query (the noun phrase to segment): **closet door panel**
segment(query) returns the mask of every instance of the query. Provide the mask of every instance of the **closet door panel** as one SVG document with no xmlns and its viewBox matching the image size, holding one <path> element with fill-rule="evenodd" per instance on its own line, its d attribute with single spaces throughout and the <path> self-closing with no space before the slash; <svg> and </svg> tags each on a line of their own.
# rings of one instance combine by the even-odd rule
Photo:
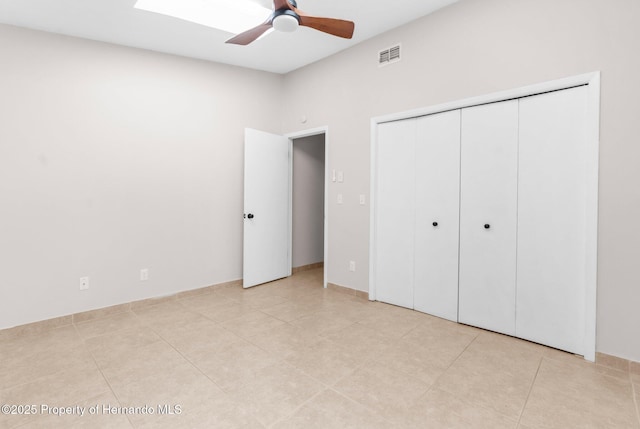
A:
<svg viewBox="0 0 640 429">
<path fill-rule="evenodd" d="M 478 106 L 462 110 L 461 161 L 461 200 L 460 215 L 459 318 L 460 322 L 511 335 L 515 334 L 515 309 L 517 198 L 518 132 L 518 100 Z"/>
<path fill-rule="evenodd" d="M 582 355 L 585 332 L 586 216 L 586 121 L 587 87 L 579 87 L 526 98 L 520 100 L 520 148 L 517 298 L 516 334 L 520 337 Z"/>
<path fill-rule="evenodd" d="M 458 310 L 458 263 L 460 168 L 460 110 L 456 110 L 427 116 L 417 120 L 417 138 L 415 150 L 416 199 L 415 233 L 415 258 L 414 309 L 457 322 Z"/>
<path fill-rule="evenodd" d="M 376 239 L 375 262 L 375 276 L 377 300 L 388 303 L 413 309 L 414 230 L 415 196 L 415 174 L 414 170 L 415 158 L 416 119 L 400 121 L 378 125 L 376 204 L 376 214 L 375 235 Z"/>
</svg>

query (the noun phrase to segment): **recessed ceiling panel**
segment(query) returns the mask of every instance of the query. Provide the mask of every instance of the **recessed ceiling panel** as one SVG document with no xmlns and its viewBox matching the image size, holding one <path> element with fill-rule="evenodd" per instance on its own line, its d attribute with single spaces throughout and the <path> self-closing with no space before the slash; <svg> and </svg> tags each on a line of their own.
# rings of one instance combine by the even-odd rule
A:
<svg viewBox="0 0 640 429">
<path fill-rule="evenodd" d="M 458 0 L 395 0 L 391 2 L 364 0 L 298 0 L 298 8 L 310 15 L 355 21 L 354 39 L 346 40 L 306 28 L 300 28 L 293 33 L 280 33 L 275 31 L 247 46 L 229 45 L 224 42 L 247 24 L 225 30 L 211 28 L 213 18 L 207 17 L 203 9 L 199 9 L 201 16 L 196 19 L 188 18 L 195 13 L 185 9 L 184 5 L 193 2 L 205 8 L 217 1 L 219 8 L 214 12 L 231 22 L 241 0 L 176 0 L 183 9 L 179 17 L 142 10 L 151 8 L 150 3 L 168 4 L 168 0 L 0 0 L 0 23 L 57 33 L 144 49 L 279 73 L 286 73 L 336 53 L 377 35 L 421 17 Z M 263 11 L 264 17 L 260 20 L 257 12 L 255 18 L 260 23 L 269 16 L 272 1 L 266 0 L 247 0 L 253 3 L 243 10 Z"/>
</svg>

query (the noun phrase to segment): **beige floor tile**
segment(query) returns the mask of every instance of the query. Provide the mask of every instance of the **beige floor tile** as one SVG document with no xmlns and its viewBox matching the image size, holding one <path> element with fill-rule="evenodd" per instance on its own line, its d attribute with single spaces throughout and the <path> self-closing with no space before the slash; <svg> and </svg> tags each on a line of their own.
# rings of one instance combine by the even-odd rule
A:
<svg viewBox="0 0 640 429">
<path fill-rule="evenodd" d="M 321 284 L 323 279 L 324 271 L 323 267 L 319 267 L 299 272 L 294 278 L 297 282 L 302 282 L 311 281 L 317 284 Z"/>
<path fill-rule="evenodd" d="M 43 377 L 31 382 L 0 391 L 0 404 L 23 404 L 36 405 L 40 410 L 43 405 L 50 407 L 67 407 L 109 391 L 109 387 L 104 378 L 93 362 L 88 362 L 75 368 L 62 371 Z M 0 414 L 0 427 L 13 427 L 34 420 L 34 416 L 22 415 L 10 415 Z"/>
<path fill-rule="evenodd" d="M 284 363 L 278 363 L 256 372 L 255 380 L 251 383 L 230 388 L 229 393 L 230 397 L 240 404 L 243 410 L 249 412 L 266 427 L 290 415 L 309 399 L 324 389 L 322 384 L 305 375 L 300 371 Z"/>
<path fill-rule="evenodd" d="M 501 334 L 488 331 L 481 331 L 474 342 L 475 346 L 483 346 L 485 350 L 489 350 L 497 357 L 512 358 L 516 357 L 520 358 L 529 359 L 533 356 L 543 356 L 548 352 L 549 348 L 538 344 Z"/>
<path fill-rule="evenodd" d="M 511 420 L 497 412 L 487 408 L 463 401 L 453 395 L 439 389 L 432 389 L 422 397 L 404 413 L 397 416 L 396 420 L 400 427 L 411 428 L 423 427 L 449 429 L 515 429 L 517 425 L 517 419 Z"/>
<path fill-rule="evenodd" d="M 320 335 L 327 335 L 339 331 L 348 327 L 356 323 L 351 320 L 341 317 L 338 313 L 334 313 L 326 310 L 322 310 L 312 314 L 301 317 L 290 322 L 293 325 L 305 330 L 311 334 Z"/>
<path fill-rule="evenodd" d="M 227 297 L 234 300 L 242 302 L 246 299 L 249 299 L 258 297 L 271 296 L 275 295 L 272 285 L 276 282 L 272 282 L 274 283 L 260 285 L 253 287 L 245 289 L 241 286 L 237 285 L 233 287 L 223 288 L 216 290 L 216 293 Z"/>
<path fill-rule="evenodd" d="M 276 295 L 265 295 L 261 296 L 246 296 L 241 302 L 257 309 L 264 309 L 288 302 L 286 298 Z"/>
<path fill-rule="evenodd" d="M 537 429 L 564 428 L 640 428 L 640 376 L 586 362 L 582 357 L 382 303 L 372 302 L 322 287 L 322 268 L 246 290 L 236 285 L 217 289 L 130 305 L 132 311 L 115 314 L 110 310 L 90 313 L 95 319 L 73 325 L 63 320 L 0 334 L 0 403 L 34 403 L 52 406 L 127 405 L 167 406 L 177 414 L 132 415 L 56 416 L 0 416 L 0 428 L 134 428 L 347 428 L 485 428 Z"/>
<path fill-rule="evenodd" d="M 199 312 L 206 311 L 216 308 L 236 304 L 236 301 L 222 294 L 213 291 L 203 295 L 193 296 L 178 300 L 180 304 L 193 311 Z"/>
<path fill-rule="evenodd" d="M 381 312 L 380 314 L 372 315 L 360 320 L 359 323 L 369 328 L 377 331 L 387 336 L 395 338 L 400 338 L 407 334 L 414 329 L 420 324 L 420 318 L 415 316 L 416 313 L 411 314 L 411 313 L 406 314 L 385 312 Z"/>
<path fill-rule="evenodd" d="M 440 341 L 443 337 L 454 336 L 469 336 L 474 338 L 484 331 L 470 326 L 457 323 L 451 321 L 421 313 L 422 317 L 418 326 L 403 337 L 403 339 L 420 343 L 424 343 L 425 339 L 436 335 Z"/>
<path fill-rule="evenodd" d="M 358 322 L 367 319 L 376 313 L 376 307 L 359 298 L 337 292 L 330 291 L 330 294 L 325 297 L 325 309 L 331 313 L 340 315 L 341 318 L 349 320 L 353 322 Z"/>
<path fill-rule="evenodd" d="M 160 333 L 166 329 L 172 329 L 178 326 L 194 322 L 206 318 L 201 314 L 191 310 L 180 304 L 180 301 L 168 301 L 155 305 L 142 307 L 133 311 L 142 323 L 150 327 Z"/>
<path fill-rule="evenodd" d="M 435 386 L 450 393 L 467 402 L 490 408 L 501 413 L 510 418 L 515 419 L 519 417 L 527 399 L 542 357 L 542 350 L 537 346 L 508 337 L 489 333 L 482 333 L 477 337 L 454 363 L 438 380 Z"/>
<path fill-rule="evenodd" d="M 233 285 L 235 286 L 230 286 L 222 288 L 216 289 L 215 293 L 225 297 L 232 300 L 237 301 L 241 300 L 243 296 L 246 292 L 241 285 Z"/>
<path fill-rule="evenodd" d="M 179 415 L 179 420 L 186 419 L 190 416 L 197 415 L 196 411 L 206 406 L 216 397 L 224 396 L 224 392 L 190 363 L 185 363 L 173 366 L 170 371 L 158 372 L 155 376 L 137 380 L 125 385 L 113 389 L 121 405 L 125 407 L 151 407 L 156 412 L 152 413 L 139 413 L 128 416 L 134 425 L 148 424 L 152 422 L 159 422 L 167 420 L 173 416 Z M 162 410 L 170 410 L 173 414 L 169 412 L 163 413 Z"/>
<path fill-rule="evenodd" d="M 587 363 L 575 364 L 545 359 L 542 363 L 521 420 L 522 424 L 536 428 L 564 428 L 569 427 L 592 428 L 637 428 L 639 424 L 635 405 L 632 398 L 632 387 L 630 381 L 626 379 L 604 375 L 597 370 L 595 365 Z"/>
<path fill-rule="evenodd" d="M 141 323 L 135 313 L 128 312 L 114 314 L 98 319 L 76 324 L 76 328 L 80 336 L 84 339 L 88 339 L 94 337 L 112 333 L 140 325 Z"/>
<path fill-rule="evenodd" d="M 178 325 L 173 328 L 167 328 L 161 331 L 162 338 L 183 354 L 191 354 L 201 350 L 205 350 L 212 351 L 226 347 L 233 343 L 242 340 L 238 336 L 209 319 L 203 318 L 188 324 Z"/>
<path fill-rule="evenodd" d="M 436 339 L 419 344 L 410 341 L 402 340 L 398 341 L 394 347 L 389 349 L 385 352 L 372 358 L 378 363 L 405 374 L 414 376 L 431 386 L 455 361 L 473 339 L 466 337 L 458 337 L 458 343 L 455 342 L 455 337 L 438 342 Z"/>
<path fill-rule="evenodd" d="M 310 281 L 312 282 L 302 282 L 279 286 L 276 293 L 280 296 L 288 300 L 292 300 L 298 302 L 302 302 L 306 300 L 322 298 L 325 294 L 325 289 L 319 287 L 322 281 L 318 282 Z"/>
<path fill-rule="evenodd" d="M 333 388 L 343 395 L 365 406 L 371 410 L 375 410 L 379 415 L 389 420 L 396 420 L 415 404 L 429 390 L 429 385 L 411 376 L 388 368 L 373 362 L 341 380 Z"/>
<path fill-rule="evenodd" d="M 412 310 L 404 307 L 379 302 L 373 303 L 369 303 L 367 300 L 366 303 L 375 306 L 376 314 L 392 317 L 404 318 L 406 319 L 420 321 L 425 320 L 432 317 L 423 313 Z"/>
<path fill-rule="evenodd" d="M 283 324 L 256 335 L 247 337 L 247 341 L 265 350 L 280 359 L 284 359 L 297 352 L 320 341 L 322 338 L 305 330 L 289 324 Z"/>
<path fill-rule="evenodd" d="M 252 337 L 270 330 L 276 327 L 284 325 L 286 323 L 259 311 L 253 311 L 237 318 L 226 321 L 221 324 L 226 329 L 227 329 L 244 338 Z"/>
<path fill-rule="evenodd" d="M 379 355 L 373 357 L 376 361 L 393 369 L 416 376 L 423 381 L 431 385 L 447 370 L 477 336 L 477 332 L 441 319 L 423 321 L 414 329 L 397 342 L 396 346 Z"/>
<path fill-rule="evenodd" d="M 356 371 L 362 362 L 362 357 L 328 340 L 323 340 L 290 355 L 286 360 L 286 362 L 308 375 L 321 382 L 331 387 L 340 380 Z"/>
<path fill-rule="evenodd" d="M 584 362 L 584 357 L 560 350 L 551 348 L 547 348 L 544 353 L 543 356 L 547 359 L 558 361 L 571 363 Z"/>
<path fill-rule="evenodd" d="M 78 313 L 72 315 L 72 323 L 76 324 L 89 321 L 103 318 L 110 315 L 119 313 L 128 312 L 131 310 L 131 303 L 123 303 L 125 304 L 120 304 L 89 311 Z"/>
<path fill-rule="evenodd" d="M 122 356 L 132 352 L 136 349 L 142 347 L 155 343 L 163 340 L 150 328 L 143 325 L 136 325 L 134 327 L 96 337 L 93 337 L 85 341 L 87 347 L 100 367 L 106 367 L 120 361 Z"/>
<path fill-rule="evenodd" d="M 38 333 L 23 335 L 0 342 L 0 388 L 7 388 L 18 384 L 22 384 L 64 369 L 70 365 L 77 364 L 90 358 L 89 354 L 84 351 L 83 343 L 73 326 L 53 329 L 45 333 Z M 78 351 L 74 355 L 70 355 L 71 350 Z"/>
<path fill-rule="evenodd" d="M 287 302 L 287 299 L 280 295 L 281 283 L 291 281 L 287 279 L 245 289 L 239 287 L 222 289 L 216 292 L 220 294 L 243 304 L 246 304 L 257 309 L 260 309 Z"/>
<path fill-rule="evenodd" d="M 266 308 L 262 309 L 263 312 L 280 320 L 287 322 L 291 322 L 297 319 L 311 315 L 312 315 L 322 310 L 321 304 L 317 303 L 302 303 L 290 301 L 286 301 L 286 302 Z"/>
<path fill-rule="evenodd" d="M 157 342 L 146 346 L 137 348 L 135 350 L 122 354 L 119 361 L 117 360 L 102 369 L 103 374 L 113 389 L 115 389 L 137 380 L 143 380 L 147 378 L 153 378 L 160 374 L 172 371 L 172 368 L 187 363 L 186 359 L 181 355 L 171 346 L 164 342 Z"/>
<path fill-rule="evenodd" d="M 82 345 L 82 340 L 73 325 L 52 329 L 46 332 L 22 335 L 6 340 L 1 340 L 0 355 L 0 360 L 4 365 L 9 366 L 27 357 L 35 354 L 44 353 L 57 352 L 61 350 L 68 350 Z"/>
<path fill-rule="evenodd" d="M 219 386 L 226 390 L 237 386 L 254 382 L 257 372 L 280 361 L 268 352 L 246 341 L 242 340 L 214 352 L 204 349 L 202 349 L 192 354 L 188 355 L 188 359 L 198 368 Z"/>
<path fill-rule="evenodd" d="M 143 378 L 114 389 L 116 396 L 121 404 L 127 407 L 132 406 L 136 407 L 146 405 L 153 406 L 169 404 L 170 405 L 181 405 L 187 412 L 186 405 L 203 404 L 212 397 L 225 394 L 224 392 L 190 363 L 186 362 L 173 366 L 171 371 L 160 372 L 154 377 Z"/>
<path fill-rule="evenodd" d="M 183 407 L 181 407 L 180 412 L 173 415 L 156 415 L 145 419 L 143 423 L 137 425 L 137 428 L 146 429 L 178 429 L 182 428 L 187 429 L 262 429 L 265 427 L 255 419 L 251 414 L 225 395 L 216 395 L 213 397 L 207 398 L 206 403 L 194 404 L 187 404 Z"/>
<path fill-rule="evenodd" d="M 571 389 L 577 392 L 587 389 L 597 390 L 605 386 L 609 386 L 616 390 L 623 386 L 625 391 L 629 389 L 631 384 L 628 374 L 620 371 L 603 369 L 603 367 L 584 360 L 580 360 L 572 362 L 563 362 L 550 359 L 544 358 L 536 381 L 538 384 L 543 383 L 557 383 L 562 390 Z"/>
<path fill-rule="evenodd" d="M 14 339 L 32 335 L 45 334 L 54 329 L 67 326 L 71 326 L 73 322 L 73 316 L 71 315 L 59 317 L 18 326 L 12 328 L 0 330 L 0 342 L 10 341 Z"/>
<path fill-rule="evenodd" d="M 274 429 L 298 429 L 302 428 L 309 429 L 347 428 L 388 429 L 389 423 L 374 414 L 369 410 L 357 403 L 352 401 L 332 390 L 327 390 L 314 397 L 291 416 L 273 426 Z"/>
<path fill-rule="evenodd" d="M 0 365 L 0 389 L 4 389 L 23 384 L 70 369 L 81 367 L 85 365 L 95 365 L 93 358 L 84 345 L 63 349 L 58 347 L 52 348 L 48 348 L 44 351 L 24 356 L 17 354 L 10 359 L 3 360 L 2 365 Z"/>
<path fill-rule="evenodd" d="M 36 419 L 21 427 L 25 429 L 47 429 L 54 428 L 77 429 L 126 429 L 133 428 L 126 415 L 112 415 L 103 413 L 103 406 L 119 406 L 119 403 L 111 391 L 75 404 L 69 404 L 73 414 L 57 415 L 55 409 L 46 410 L 47 414 L 42 414 Z"/>
<path fill-rule="evenodd" d="M 253 314 L 257 312 L 256 308 L 244 303 L 233 301 L 233 303 L 225 306 L 216 307 L 208 309 L 200 309 L 200 313 L 211 320 L 221 323 L 248 315 Z"/>
<path fill-rule="evenodd" d="M 372 357 L 377 356 L 385 352 L 394 346 L 397 341 L 393 338 L 384 335 L 379 332 L 357 323 L 337 331 L 321 335 L 324 337 L 346 348 L 350 351 L 362 356 L 363 361 Z"/>
</svg>

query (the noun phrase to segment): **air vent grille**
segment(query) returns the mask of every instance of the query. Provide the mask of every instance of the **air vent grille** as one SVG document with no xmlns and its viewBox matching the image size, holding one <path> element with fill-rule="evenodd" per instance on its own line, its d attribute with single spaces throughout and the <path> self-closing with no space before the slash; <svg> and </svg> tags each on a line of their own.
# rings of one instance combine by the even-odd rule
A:
<svg viewBox="0 0 640 429">
<path fill-rule="evenodd" d="M 379 53 L 379 63 L 382 64 L 388 63 L 390 59 L 390 52 L 387 48 L 387 50 L 384 50 Z"/>
<path fill-rule="evenodd" d="M 384 49 L 379 52 L 379 56 L 378 60 L 379 66 L 383 66 L 400 61 L 401 57 L 401 45 L 397 43 L 397 45 Z"/>
<path fill-rule="evenodd" d="M 389 61 L 399 60 L 400 58 L 400 47 L 399 45 L 390 49 L 390 56 Z"/>
</svg>

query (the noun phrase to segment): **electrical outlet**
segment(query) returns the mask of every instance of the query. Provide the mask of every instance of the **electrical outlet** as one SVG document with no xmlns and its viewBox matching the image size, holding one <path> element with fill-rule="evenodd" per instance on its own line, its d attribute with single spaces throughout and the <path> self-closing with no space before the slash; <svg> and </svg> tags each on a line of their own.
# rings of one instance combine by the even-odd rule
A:
<svg viewBox="0 0 640 429">
<path fill-rule="evenodd" d="M 360 194 L 359 199 L 360 206 L 361 205 L 365 205 L 366 199 L 364 194 Z"/>
<path fill-rule="evenodd" d="M 344 172 L 340 171 L 339 170 L 337 177 L 338 183 L 343 183 L 344 181 Z"/>
<path fill-rule="evenodd" d="M 81 291 L 89 289 L 89 277 L 81 277 L 79 283 L 79 288 Z"/>
<path fill-rule="evenodd" d="M 343 196 L 342 194 L 338 194 L 337 197 L 337 203 L 339 204 L 343 204 Z"/>
<path fill-rule="evenodd" d="M 140 272 L 140 281 L 147 281 L 149 278 L 149 270 L 147 269 L 141 269 Z"/>
<path fill-rule="evenodd" d="M 354 272 L 356 271 L 356 265 L 355 261 L 350 261 L 349 264 L 349 271 Z"/>
</svg>

